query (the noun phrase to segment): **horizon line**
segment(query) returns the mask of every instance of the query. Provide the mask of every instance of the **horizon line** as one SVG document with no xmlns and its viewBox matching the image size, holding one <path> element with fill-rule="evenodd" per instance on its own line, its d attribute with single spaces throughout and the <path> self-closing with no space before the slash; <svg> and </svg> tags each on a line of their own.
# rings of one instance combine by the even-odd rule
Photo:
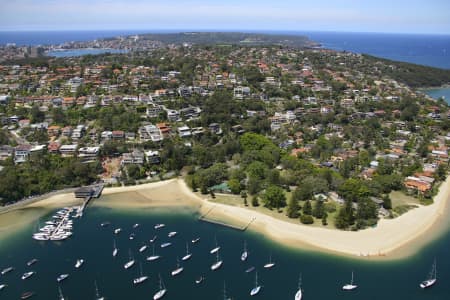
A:
<svg viewBox="0 0 450 300">
<path fill-rule="evenodd" d="M 450 33 L 434 33 L 412 32 L 393 32 L 371 31 L 359 31 L 337 30 L 302 30 L 280 29 L 213 29 L 215 28 L 207 29 L 192 28 L 184 29 L 154 28 L 153 29 L 147 28 L 148 29 L 134 28 L 117 28 L 107 29 L 103 28 L 95 29 L 88 29 L 84 28 L 76 29 L 69 28 L 65 29 L 5 29 L 0 28 L 0 32 L 98 32 L 102 31 L 106 32 L 111 31 L 140 31 L 140 34 L 145 33 L 174 33 L 197 32 L 225 32 L 248 33 L 338 33 L 371 34 L 414 35 L 427 35 L 450 36 Z"/>
</svg>

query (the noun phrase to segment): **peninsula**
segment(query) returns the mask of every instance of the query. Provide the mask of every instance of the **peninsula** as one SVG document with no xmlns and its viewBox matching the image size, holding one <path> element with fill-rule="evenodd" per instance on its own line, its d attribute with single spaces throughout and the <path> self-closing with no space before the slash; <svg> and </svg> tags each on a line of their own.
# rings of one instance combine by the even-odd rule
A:
<svg viewBox="0 0 450 300">
<path fill-rule="evenodd" d="M 162 200 L 158 205 L 178 204 L 177 199 L 187 197 L 204 213 L 214 207 L 205 217 L 240 225 L 252 222 L 249 229 L 263 230 L 275 239 L 287 241 L 291 244 L 306 244 L 354 255 L 386 254 L 421 235 L 433 225 L 445 209 L 448 198 L 448 153 L 450 141 L 450 111 L 447 103 L 426 97 L 415 89 L 430 82 L 444 82 L 448 75 L 448 71 L 393 62 L 353 53 L 308 48 L 315 45 L 306 38 L 232 33 L 181 33 L 164 35 L 146 35 L 82 43 L 89 46 L 93 43 L 128 43 L 134 50 L 126 53 L 94 55 L 66 58 L 41 57 L 7 61 L 0 65 L 0 110 L 3 127 L 0 131 L 0 202 L 4 205 L 55 190 L 101 181 L 110 186 L 104 194 L 147 189 L 145 183 L 181 176 L 194 194 L 178 181 L 155 183 L 151 185 L 175 185 L 155 192 Z M 132 197 L 126 202 L 105 201 L 105 205 L 134 205 Z M 154 198 L 145 197 L 139 205 L 148 205 Z"/>
</svg>

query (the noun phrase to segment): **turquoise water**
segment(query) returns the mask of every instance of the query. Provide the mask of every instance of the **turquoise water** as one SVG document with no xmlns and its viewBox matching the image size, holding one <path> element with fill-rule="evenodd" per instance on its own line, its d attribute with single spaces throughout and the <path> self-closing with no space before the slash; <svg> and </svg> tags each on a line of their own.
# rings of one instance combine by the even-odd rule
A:
<svg viewBox="0 0 450 300">
<path fill-rule="evenodd" d="M 87 49 L 77 49 L 67 50 L 49 51 L 45 54 L 48 56 L 59 57 L 73 57 L 87 55 L 95 55 L 107 53 L 111 53 L 115 54 L 120 53 L 127 53 L 127 51 L 126 50 L 116 49 L 91 49 L 85 48 Z"/>
<path fill-rule="evenodd" d="M 444 97 L 445 101 L 450 104 L 450 87 L 446 87 L 448 88 L 441 88 L 429 89 L 423 90 L 424 93 L 436 99 L 438 99 L 442 97 Z"/>
<path fill-rule="evenodd" d="M 164 299 L 223 299 L 223 285 L 225 280 L 228 295 L 236 299 L 294 299 L 300 271 L 302 275 L 303 299 L 447 299 L 450 294 L 450 258 L 447 253 L 450 246 L 450 234 L 429 245 L 413 257 L 395 262 L 363 261 L 306 251 L 293 250 L 271 242 L 261 234 L 239 231 L 198 221 L 196 213 L 189 209 L 145 209 L 121 211 L 91 206 L 83 218 L 74 222 L 74 237 L 64 242 L 38 242 L 31 239 L 32 225 L 0 244 L 0 270 L 10 265 L 15 267 L 14 271 L 0 278 L 0 283 L 7 283 L 8 287 L 0 292 L 0 299 L 18 299 L 23 291 L 35 291 L 36 295 L 32 299 L 57 299 L 58 287 L 56 279 L 59 274 L 69 273 L 70 277 L 60 285 L 67 299 L 95 299 L 94 283 L 96 279 L 101 294 L 108 299 L 151 299 L 158 288 L 158 274 L 161 274 L 168 291 Z M 189 244 L 193 255 L 190 261 L 182 262 L 185 271 L 174 278 L 169 273 L 175 269 L 177 259 L 185 255 L 185 243 L 198 236 L 202 239 L 197 244 Z M 133 286 L 132 279 L 138 276 L 139 269 L 138 264 L 127 270 L 122 267 L 128 259 L 129 248 L 136 260 L 142 262 L 144 273 L 151 277 L 139 286 Z M 426 291 L 417 286 L 427 275 L 436 256 L 438 263 L 438 283 Z M 143 253 L 137 252 L 144 241 L 150 245 L 149 241 L 155 234 L 159 236 L 156 241 L 156 252 L 164 257 L 154 262 L 145 261 L 145 257 L 151 255 L 151 246 Z M 214 236 L 221 247 L 220 256 L 224 262 L 222 268 L 214 272 L 209 269 L 216 258 L 208 252 L 215 246 Z M 258 271 L 258 277 L 263 289 L 256 297 L 250 297 L 249 292 L 254 286 L 255 274 L 244 271 L 254 265 Z M 341 286 L 350 280 L 352 269 L 355 274 L 355 283 L 359 285 L 356 291 L 343 293 Z M 245 240 L 250 255 L 246 262 L 241 262 L 240 257 Z M 271 254 L 276 266 L 270 270 L 262 268 Z M 36 275 L 24 281 L 19 278 L 28 270 L 37 271 Z M 116 237 L 119 254 L 117 258 L 112 257 L 113 241 Z M 74 269 L 76 258 L 86 259 L 81 269 Z M 160 249 L 159 244 L 169 240 L 174 243 L 171 247 Z M 32 258 L 38 258 L 39 262 L 28 268 L 25 263 Z M 207 277 L 202 284 L 196 285 L 194 281 L 200 275 Z M 166 227 L 157 231 L 152 227 L 157 223 L 165 223 Z M 166 236 L 169 231 L 178 231 L 177 235 L 171 239 Z M 112 234 L 115 227 L 120 227 L 124 230 L 118 235 Z M 99 223 L 110 220 L 111 226 L 101 227 Z M 134 240 L 128 240 L 131 233 L 137 234 Z M 131 229 L 134 223 L 142 224 L 136 229 Z"/>
</svg>

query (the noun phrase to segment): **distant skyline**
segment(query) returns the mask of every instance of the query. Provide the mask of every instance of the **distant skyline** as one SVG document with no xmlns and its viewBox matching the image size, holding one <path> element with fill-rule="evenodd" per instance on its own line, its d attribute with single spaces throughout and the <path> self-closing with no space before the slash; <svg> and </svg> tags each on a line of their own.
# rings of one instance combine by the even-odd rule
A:
<svg viewBox="0 0 450 300">
<path fill-rule="evenodd" d="M 296 0 L 278 1 L 256 0 L 235 0 L 221 1 L 189 0 L 185 1 L 177 0 L 168 1 L 154 0 L 67 0 L 63 1 L 53 0 L 0 0 L 0 31 L 23 30 L 154 30 L 240 30 L 255 31 L 260 30 L 287 31 L 337 31 L 360 32 L 409 33 L 450 34 L 450 0 L 379 0 L 375 1 L 355 0 L 320 0 L 310 1 Z"/>
</svg>

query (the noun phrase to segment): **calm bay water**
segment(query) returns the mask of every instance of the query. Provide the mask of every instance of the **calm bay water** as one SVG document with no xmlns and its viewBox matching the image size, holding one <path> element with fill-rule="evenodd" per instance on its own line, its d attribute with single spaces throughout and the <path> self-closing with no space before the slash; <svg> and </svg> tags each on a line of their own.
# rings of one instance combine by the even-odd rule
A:
<svg viewBox="0 0 450 300">
<path fill-rule="evenodd" d="M 421 91 L 424 92 L 424 93 L 436 99 L 438 99 L 444 97 L 445 101 L 450 104 L 450 87 L 442 87 L 444 88 L 440 88 L 426 89 Z"/>
<path fill-rule="evenodd" d="M 450 235 L 446 234 L 443 238 L 431 244 L 414 256 L 405 260 L 389 262 L 375 261 L 364 261 L 287 248 L 271 242 L 262 235 L 251 232 L 242 232 L 198 221 L 196 213 L 190 209 L 145 209 L 121 211 L 91 206 L 83 218 L 74 222 L 74 236 L 69 240 L 59 243 L 34 242 L 30 237 L 35 225 L 30 226 L 12 237 L 2 241 L 0 248 L 0 270 L 10 265 L 15 267 L 14 271 L 0 278 L 0 283 L 7 283 L 8 287 L 0 292 L 0 299 L 18 299 L 22 292 L 31 290 L 36 292 L 34 299 L 57 299 L 58 285 L 55 278 L 60 274 L 69 273 L 70 277 L 60 285 L 67 299 L 95 299 L 94 281 L 97 281 L 100 292 L 108 299 L 151 299 L 158 288 L 158 273 L 162 276 L 168 292 L 163 299 L 223 299 L 223 285 L 225 280 L 228 295 L 236 299 L 250 299 L 249 291 L 254 287 L 255 273 L 244 273 L 252 265 L 258 270 L 258 278 L 264 289 L 254 298 L 271 300 L 282 299 L 293 299 L 298 285 L 299 273 L 302 272 L 303 299 L 447 299 L 450 294 L 450 258 L 447 253 L 450 246 Z M 186 270 L 174 278 L 169 274 L 175 269 L 177 258 L 185 256 L 185 244 L 198 235 L 201 239 L 199 243 L 189 245 L 193 256 L 190 260 L 181 264 Z M 139 286 L 133 286 L 132 281 L 139 273 L 138 264 L 127 270 L 122 267 L 129 258 L 129 249 L 136 260 L 142 262 L 144 273 L 151 278 Z M 438 283 L 429 290 L 422 290 L 417 285 L 428 275 L 434 256 L 438 261 Z M 149 262 L 144 259 L 152 253 L 151 246 L 143 254 L 138 251 L 143 242 L 150 245 L 149 241 L 155 234 L 159 236 L 156 241 L 156 253 L 163 256 L 159 261 Z M 214 236 L 221 247 L 220 256 L 224 262 L 222 268 L 214 272 L 209 269 L 216 258 L 208 252 L 215 246 Z M 360 286 L 356 291 L 344 293 L 340 287 L 349 281 L 352 269 L 355 273 L 355 283 Z M 247 262 L 241 262 L 240 257 L 245 240 L 250 254 Z M 24 281 L 19 278 L 25 271 L 36 270 L 36 275 Z M 262 267 L 269 259 L 270 254 L 277 266 L 269 270 Z M 119 254 L 117 258 L 112 258 L 113 238 L 116 238 Z M 85 258 L 85 263 L 81 269 L 74 269 L 76 258 Z M 26 267 L 26 261 L 36 257 L 40 261 L 31 267 Z M 203 274 L 206 278 L 202 284 L 196 286 L 194 279 Z M 162 249 L 159 244 L 170 240 L 174 244 L 170 247 Z M 157 231 L 152 227 L 157 223 L 166 223 L 166 227 Z M 171 239 L 166 236 L 169 231 L 178 231 L 177 235 Z M 118 235 L 112 234 L 115 227 L 120 227 L 124 230 Z M 108 227 L 100 227 L 100 223 L 106 221 L 113 223 Z M 136 234 L 135 240 L 128 240 L 131 232 Z M 142 224 L 136 229 L 131 229 L 134 223 Z"/>
</svg>

